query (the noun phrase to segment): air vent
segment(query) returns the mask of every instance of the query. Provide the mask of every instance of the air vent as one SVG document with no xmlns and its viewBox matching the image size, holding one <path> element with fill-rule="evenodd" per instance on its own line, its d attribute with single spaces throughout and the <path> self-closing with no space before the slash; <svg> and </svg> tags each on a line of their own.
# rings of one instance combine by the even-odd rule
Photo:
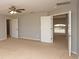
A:
<svg viewBox="0 0 79 59">
<path fill-rule="evenodd" d="M 58 3 L 55 5 L 66 5 L 71 3 L 72 2 L 69 1 L 65 2 Z"/>
</svg>

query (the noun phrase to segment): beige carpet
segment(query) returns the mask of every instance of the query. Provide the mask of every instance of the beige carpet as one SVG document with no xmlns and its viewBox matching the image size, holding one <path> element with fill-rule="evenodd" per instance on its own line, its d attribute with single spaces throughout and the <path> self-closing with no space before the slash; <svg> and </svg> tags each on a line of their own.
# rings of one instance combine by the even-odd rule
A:
<svg viewBox="0 0 79 59">
<path fill-rule="evenodd" d="M 0 41 L 0 59 L 77 59 L 75 55 L 71 54 L 73 55 L 70 57 L 68 55 L 67 45 L 65 44 L 67 44 L 65 40 L 60 39 L 56 39 L 55 37 L 54 44 L 50 44 L 42 43 L 35 41 L 28 40 L 16 39 L 9 39 L 4 41 Z"/>
</svg>

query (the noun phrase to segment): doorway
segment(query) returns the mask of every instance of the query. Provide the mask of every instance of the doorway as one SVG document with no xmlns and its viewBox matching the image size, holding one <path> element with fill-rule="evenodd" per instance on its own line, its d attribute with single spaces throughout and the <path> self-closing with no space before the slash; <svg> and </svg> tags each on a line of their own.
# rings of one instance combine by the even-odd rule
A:
<svg viewBox="0 0 79 59">
<path fill-rule="evenodd" d="M 62 49 L 68 49 L 68 14 L 61 14 L 63 15 L 59 15 L 53 16 L 53 34 L 54 44 L 58 44 Z"/>
<path fill-rule="evenodd" d="M 6 30 L 7 32 L 6 31 L 7 35 L 7 38 L 11 37 L 12 38 L 18 38 L 18 19 L 7 19 L 6 22 L 6 28 L 7 26 Z"/>
<path fill-rule="evenodd" d="M 53 19 L 57 19 L 57 18 L 60 18 L 61 19 L 62 18 L 63 19 L 64 18 L 64 21 L 63 20 L 60 22 L 59 20 L 57 22 L 55 20 L 52 20 L 56 22 L 56 24 L 53 24 L 53 26 L 54 28 L 53 28 L 53 42 L 56 41 L 54 39 L 59 39 L 60 38 L 61 40 L 58 41 L 62 42 L 62 39 L 64 39 L 64 42 L 63 43 L 66 44 L 66 47 L 68 48 L 68 52 L 70 57 L 71 56 L 71 40 L 72 38 L 71 38 L 71 30 L 73 29 L 71 28 L 71 11 L 65 12 L 64 13 L 55 14 L 55 15 L 53 15 Z M 58 36 L 58 37 L 55 37 L 55 36 Z M 54 23 L 54 22 L 53 22 Z M 61 22 L 62 22 L 62 23 Z"/>
<path fill-rule="evenodd" d="M 7 37 L 8 37 L 12 36 L 10 34 L 10 19 L 7 19 L 6 21 L 7 33 Z"/>
</svg>

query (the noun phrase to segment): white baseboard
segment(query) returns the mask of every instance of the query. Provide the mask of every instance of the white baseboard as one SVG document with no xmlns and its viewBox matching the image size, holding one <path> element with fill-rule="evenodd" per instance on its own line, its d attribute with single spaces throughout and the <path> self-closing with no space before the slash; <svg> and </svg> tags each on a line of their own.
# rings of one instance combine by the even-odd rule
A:
<svg viewBox="0 0 79 59">
<path fill-rule="evenodd" d="M 76 55 L 77 55 L 77 52 L 73 51 L 71 52 Z"/>
<path fill-rule="evenodd" d="M 5 37 L 4 38 L 0 38 L 0 41 L 8 39 Z"/>
<path fill-rule="evenodd" d="M 46 43 L 53 43 L 53 41 L 45 41 L 41 40 L 41 42 Z"/>
<path fill-rule="evenodd" d="M 41 40 L 36 38 L 30 37 L 20 37 L 18 38 L 25 40 L 23 39 L 28 40 L 40 41 Z"/>
</svg>

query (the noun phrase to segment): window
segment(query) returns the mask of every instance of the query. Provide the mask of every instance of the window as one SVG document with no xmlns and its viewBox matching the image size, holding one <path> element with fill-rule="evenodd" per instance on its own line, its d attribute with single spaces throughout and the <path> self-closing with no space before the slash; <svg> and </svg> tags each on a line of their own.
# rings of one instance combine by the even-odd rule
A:
<svg viewBox="0 0 79 59">
<path fill-rule="evenodd" d="M 54 27 L 54 33 L 66 33 L 66 29 L 65 31 L 66 25 L 64 24 L 55 24 Z"/>
</svg>

